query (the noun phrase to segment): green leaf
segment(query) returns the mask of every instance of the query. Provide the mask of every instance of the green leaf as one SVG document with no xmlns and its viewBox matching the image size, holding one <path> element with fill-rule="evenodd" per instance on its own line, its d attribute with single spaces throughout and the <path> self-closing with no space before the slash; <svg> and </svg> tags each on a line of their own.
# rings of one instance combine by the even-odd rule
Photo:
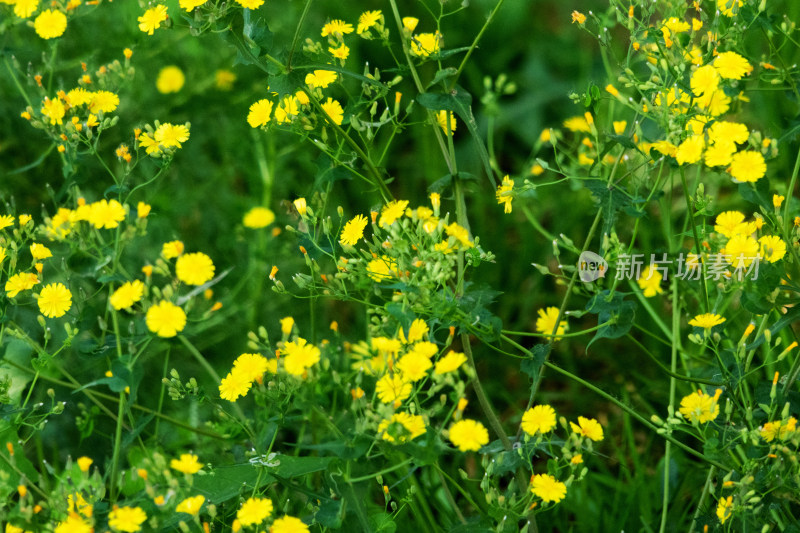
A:
<svg viewBox="0 0 800 533">
<path fill-rule="evenodd" d="M 427 86 L 427 89 L 436 85 L 440 82 L 453 76 L 457 74 L 457 69 L 453 67 L 450 67 L 437 71 L 433 79 Z"/>
<path fill-rule="evenodd" d="M 774 208 L 772 202 L 772 195 L 769 186 L 769 180 L 763 178 L 754 183 L 740 183 L 738 189 L 741 196 L 747 201 L 755 205 L 762 207 L 771 212 Z"/>
<path fill-rule="evenodd" d="M 337 459 L 333 457 L 299 457 L 283 455 L 278 454 L 271 461 L 279 462 L 279 464 L 271 470 L 276 474 L 283 478 L 291 478 L 327 469 L 332 461 Z"/>
<path fill-rule="evenodd" d="M 588 179 L 583 181 L 584 185 L 592 194 L 598 202 L 598 207 L 602 210 L 603 226 L 602 233 L 611 233 L 615 222 L 618 211 L 634 204 L 630 197 L 626 192 L 614 185 L 608 185 L 605 180 L 595 179 Z"/>
<path fill-rule="evenodd" d="M 472 95 L 457 85 L 452 91 L 446 94 L 436 93 L 421 93 L 416 97 L 416 101 L 425 108 L 436 111 L 442 110 L 453 111 L 465 124 L 475 143 L 479 156 L 483 163 L 485 171 L 493 187 L 497 187 L 487 150 L 482 139 L 478 133 L 477 124 L 471 109 Z"/>
<path fill-rule="evenodd" d="M 609 302 L 607 299 L 610 291 L 606 290 L 592 297 L 586 306 L 586 310 L 591 313 L 598 314 L 598 323 L 613 322 L 600 328 L 587 346 L 587 348 L 597 340 L 603 338 L 615 339 L 624 336 L 631 329 L 635 315 L 636 303 L 632 301 L 624 301 L 625 293 L 616 292 Z"/>
<path fill-rule="evenodd" d="M 525 359 L 520 366 L 521 371 L 530 377 L 534 384 L 537 382 L 542 367 L 552 347 L 551 343 L 541 343 L 534 346 L 530 351 L 532 357 Z"/>
<path fill-rule="evenodd" d="M 250 464 L 235 465 L 218 467 L 212 470 L 208 475 L 200 476 L 194 476 L 193 483 L 193 488 L 208 499 L 209 503 L 218 504 L 238 496 L 243 488 L 255 486 L 258 479 L 258 469 Z M 261 481 L 265 484 L 273 481 L 272 476 L 262 474 Z"/>
<path fill-rule="evenodd" d="M 324 527 L 334 529 L 338 529 L 341 527 L 343 518 L 342 513 L 343 509 L 341 500 L 327 500 L 320 504 L 318 511 L 315 513 L 314 517 L 315 521 Z"/>
</svg>

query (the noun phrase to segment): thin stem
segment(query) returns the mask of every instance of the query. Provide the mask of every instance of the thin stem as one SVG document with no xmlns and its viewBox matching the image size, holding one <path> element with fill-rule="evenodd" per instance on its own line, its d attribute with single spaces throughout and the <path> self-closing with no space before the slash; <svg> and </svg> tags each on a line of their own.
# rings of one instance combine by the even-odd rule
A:
<svg viewBox="0 0 800 533">
<path fill-rule="evenodd" d="M 119 466 L 119 456 L 121 448 L 122 422 L 125 410 L 125 392 L 123 391 L 119 393 L 119 401 L 117 417 L 117 422 L 114 439 L 114 444 L 112 458 L 112 467 L 109 480 L 109 484 L 111 488 L 111 499 L 112 503 L 116 501 L 118 492 L 117 481 Z"/>
<path fill-rule="evenodd" d="M 681 181 L 687 206 L 687 211 L 689 215 L 691 227 L 695 243 L 695 247 L 698 258 L 702 256 L 701 243 L 698 236 L 694 215 L 694 202 L 690 200 L 690 196 L 683 167 L 680 167 L 680 173 Z M 703 272 L 703 280 L 701 285 L 703 290 L 705 309 L 706 313 L 710 311 L 710 304 L 707 285 L 706 286 L 705 272 Z M 705 265 L 702 261 L 701 266 L 705 271 Z"/>
<path fill-rule="evenodd" d="M 512 445 L 492 407 L 484 391 L 476 370 L 471 348 L 469 341 L 469 335 L 465 333 L 461 334 L 462 347 L 467 358 L 470 366 L 473 370 L 473 376 L 471 382 L 483 412 L 493 430 L 503 444 L 506 450 L 512 450 Z"/>
<path fill-rule="evenodd" d="M 692 522 L 690 528 L 689 533 L 693 533 L 695 529 L 697 522 L 699 518 L 702 513 L 703 506 L 707 497 L 710 492 L 711 483 L 714 476 L 716 472 L 716 467 L 712 465 L 709 469 L 708 475 L 699 501 L 698 506 L 693 516 Z"/>
<path fill-rule="evenodd" d="M 672 339 L 670 373 L 675 374 L 677 367 L 677 358 L 680 329 L 680 306 L 677 280 L 673 279 L 672 286 L 672 304 L 673 308 L 672 319 Z M 663 474 L 663 488 L 662 511 L 661 522 L 659 532 L 665 533 L 668 515 L 670 490 L 669 479 L 671 452 L 671 442 L 667 441 L 665 448 Z M 668 411 L 671 417 L 674 410 L 674 405 L 676 389 L 676 379 L 671 374 L 670 382 Z"/>
<path fill-rule="evenodd" d="M 198 363 L 202 366 L 207 373 L 214 381 L 218 385 L 221 381 L 221 380 L 218 374 L 206 359 L 189 340 L 182 335 L 178 335 L 178 339 L 194 357 Z"/>
<path fill-rule="evenodd" d="M 291 71 L 291 65 L 294 53 L 296 49 L 300 34 L 301 29 L 309 11 L 313 0 L 307 0 L 300 18 L 297 25 L 288 56 L 286 64 L 286 68 Z"/>
<path fill-rule="evenodd" d="M 696 457 L 707 463 L 727 472 L 731 469 L 719 462 L 707 457 L 701 453 L 676 439 L 670 435 L 659 432 L 657 427 L 652 423 L 630 407 L 621 402 L 606 392 L 590 383 L 550 362 L 546 361 L 544 365 L 553 370 L 575 381 L 609 401 L 628 413 L 651 430 L 687 453 Z"/>
<path fill-rule="evenodd" d="M 451 85 L 451 89 L 455 87 L 457 81 L 476 47 L 497 13 L 503 4 L 505 0 L 499 0 L 479 32 L 476 36 L 458 68 L 456 73 L 453 77 Z"/>
</svg>

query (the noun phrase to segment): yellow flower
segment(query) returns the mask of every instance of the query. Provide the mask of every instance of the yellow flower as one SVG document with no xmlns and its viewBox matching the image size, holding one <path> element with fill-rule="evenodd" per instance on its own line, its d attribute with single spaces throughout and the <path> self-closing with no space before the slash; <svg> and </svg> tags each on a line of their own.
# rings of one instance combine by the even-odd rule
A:
<svg viewBox="0 0 800 533">
<path fill-rule="evenodd" d="M 759 152 L 749 150 L 741 151 L 733 155 L 730 165 L 730 173 L 732 177 L 741 182 L 755 182 L 765 175 L 766 171 L 766 165 L 763 155 Z"/>
<path fill-rule="evenodd" d="M 402 20 L 403 28 L 408 32 L 413 32 L 416 28 L 419 22 L 419 19 L 414 17 L 403 17 Z"/>
<path fill-rule="evenodd" d="M 341 104 L 337 101 L 329 97 L 326 102 L 322 103 L 321 106 L 323 110 L 330 120 L 332 122 L 337 125 L 341 125 L 343 121 L 344 116 L 344 112 Z"/>
<path fill-rule="evenodd" d="M 743 225 L 746 216 L 742 213 L 737 211 L 726 211 L 717 216 L 714 227 L 715 231 L 729 238 L 738 233 L 742 233 Z"/>
<path fill-rule="evenodd" d="M 184 85 L 185 81 L 185 77 L 183 71 L 178 67 L 174 65 L 170 65 L 160 69 L 156 82 L 156 87 L 159 92 L 163 94 L 176 93 L 180 91 Z"/>
<path fill-rule="evenodd" d="M 88 222 L 96 228 L 112 229 L 118 227 L 119 223 L 125 219 L 126 213 L 125 207 L 116 200 L 113 199 L 109 201 L 103 199 L 90 205 Z"/>
<path fill-rule="evenodd" d="M 236 0 L 236 2 L 245 8 L 250 9 L 256 9 L 264 4 L 264 0 Z"/>
<path fill-rule="evenodd" d="M 305 83 L 311 88 L 319 88 L 323 89 L 326 88 L 333 83 L 337 81 L 339 75 L 335 71 L 325 70 L 315 70 L 305 76 Z"/>
<path fill-rule="evenodd" d="M 146 514 L 140 507 L 130 507 L 126 506 L 113 509 L 109 514 L 109 518 L 108 525 L 113 529 L 118 531 L 133 533 L 141 530 L 141 525 L 147 518 Z"/>
<path fill-rule="evenodd" d="M 135 281 L 125 283 L 115 290 L 110 297 L 109 301 L 113 308 L 117 310 L 126 309 L 130 307 L 135 303 L 141 300 L 144 292 L 144 284 L 138 280 L 133 280 Z"/>
<path fill-rule="evenodd" d="M 760 247 L 758 241 L 747 234 L 741 234 L 737 233 L 727 242 L 724 252 L 727 260 L 736 268 L 741 268 L 749 266 L 752 262 L 758 258 L 760 251 Z"/>
<path fill-rule="evenodd" d="M 386 373 L 376 384 L 376 392 L 379 398 L 382 403 L 388 403 L 401 402 L 410 396 L 412 389 L 411 383 L 401 377 L 398 373 L 391 375 Z"/>
<path fill-rule="evenodd" d="M 689 137 L 678 146 L 675 155 L 676 160 L 680 165 L 696 163 L 701 160 L 703 151 L 705 147 L 705 141 L 702 135 L 694 135 Z"/>
<path fill-rule="evenodd" d="M 692 423 L 698 422 L 703 423 L 714 420 L 719 415 L 719 409 L 718 400 L 722 392 L 722 389 L 716 389 L 714 397 L 709 396 L 700 390 L 682 398 L 680 405 L 679 412 Z"/>
<path fill-rule="evenodd" d="M 719 519 L 721 524 L 724 524 L 727 519 L 731 517 L 733 502 L 732 504 L 733 497 L 731 496 L 726 497 L 720 497 L 716 510 L 716 514 Z"/>
<path fill-rule="evenodd" d="M 215 87 L 222 91 L 230 91 L 233 87 L 233 85 L 237 78 L 235 74 L 229 70 L 225 69 L 220 69 L 215 72 Z"/>
<path fill-rule="evenodd" d="M 82 456 L 76 460 L 80 470 L 87 473 L 93 461 L 90 457 Z"/>
<path fill-rule="evenodd" d="M 273 505 L 270 499 L 266 498 L 250 498 L 243 503 L 241 508 L 237 512 L 237 518 L 241 525 L 246 527 L 259 524 L 271 515 L 273 510 Z"/>
<path fill-rule="evenodd" d="M 379 425 L 377 431 L 383 440 L 393 443 L 403 443 L 412 440 L 426 432 L 426 428 L 423 417 L 419 415 L 413 415 L 409 413 L 401 412 L 393 414 L 391 418 L 383 420 Z"/>
<path fill-rule="evenodd" d="M 359 16 L 357 29 L 356 31 L 359 35 L 373 27 L 383 25 L 383 13 L 379 10 L 372 11 L 365 11 Z"/>
<path fill-rule="evenodd" d="M 71 308 L 71 299 L 72 295 L 69 289 L 62 283 L 49 284 L 42 288 L 38 300 L 38 307 L 43 315 L 50 318 L 57 318 L 63 316 Z"/>
<path fill-rule="evenodd" d="M 760 251 L 761 256 L 771 263 L 774 263 L 781 259 L 785 256 L 787 248 L 785 242 L 778 236 L 773 235 L 769 236 L 764 236 L 759 239 Z"/>
<path fill-rule="evenodd" d="M 434 372 L 439 375 L 456 371 L 461 365 L 467 361 L 467 359 L 464 353 L 451 351 L 448 354 L 441 358 L 436 362 Z"/>
<path fill-rule="evenodd" d="M 457 127 L 457 122 L 455 117 L 453 113 L 449 111 L 441 110 L 436 113 L 436 119 L 437 123 L 444 133 L 448 134 L 456 131 Z M 448 129 L 448 117 L 449 119 L 449 132 Z"/>
<path fill-rule="evenodd" d="M 732 51 L 720 53 L 715 59 L 713 64 L 722 78 L 739 80 L 744 76 L 749 75 L 753 68 L 746 59 L 737 53 Z"/>
<path fill-rule="evenodd" d="M 554 330 L 556 329 L 556 321 L 558 320 L 559 308 L 552 306 L 545 309 L 539 309 L 536 324 L 536 328 L 538 332 L 544 335 L 552 335 Z M 568 328 L 566 321 L 562 319 L 558 326 L 554 340 L 560 340 L 559 335 L 563 335 Z"/>
<path fill-rule="evenodd" d="M 11 2 L 14 7 L 14 12 L 17 17 L 24 18 L 28 18 L 36 11 L 39 6 L 39 0 L 16 0 Z"/>
<path fill-rule="evenodd" d="M 449 430 L 449 440 L 461 451 L 476 451 L 489 442 L 488 430 L 480 422 L 470 419 L 462 419 L 451 426 Z"/>
<path fill-rule="evenodd" d="M 185 125 L 175 125 L 168 123 L 163 123 L 154 132 L 154 139 L 160 146 L 169 148 L 171 147 L 180 148 L 183 142 L 186 142 L 190 136 L 189 128 Z"/>
<path fill-rule="evenodd" d="M 179 459 L 172 459 L 170 462 L 170 468 L 171 468 L 185 474 L 194 474 L 201 470 L 203 465 L 198 460 L 198 456 L 193 454 L 181 454 Z"/>
<path fill-rule="evenodd" d="M 551 502 L 558 503 L 565 497 L 567 490 L 565 484 L 559 481 L 554 477 L 548 474 L 537 474 L 532 477 L 531 484 L 531 492 L 545 502 Z"/>
<path fill-rule="evenodd" d="M 245 374 L 234 369 L 226 377 L 221 380 L 219 387 L 220 398 L 234 403 L 239 396 L 245 396 L 251 387 L 253 382 Z"/>
<path fill-rule="evenodd" d="M 379 225 L 383 227 L 387 227 L 391 225 L 404 214 L 409 202 L 405 200 L 395 200 L 390 202 L 383 207 L 381 211 L 381 215 L 379 221 Z"/>
<path fill-rule="evenodd" d="M 415 382 L 425 377 L 428 371 L 433 365 L 428 356 L 416 351 L 411 351 L 402 357 L 397 363 L 397 368 L 402 374 L 405 379 L 412 382 Z"/>
<path fill-rule="evenodd" d="M 312 344 L 308 344 L 304 338 L 299 338 L 295 341 L 286 343 L 282 351 L 285 355 L 283 361 L 285 370 L 290 374 L 296 376 L 302 376 L 307 369 L 320 361 L 320 349 L 316 346 Z"/>
<path fill-rule="evenodd" d="M 184 244 L 180 241 L 176 240 L 165 243 L 162 247 L 162 254 L 165 259 L 171 259 L 179 256 L 183 253 L 184 249 Z"/>
<path fill-rule="evenodd" d="M 692 320 L 689 321 L 689 325 L 706 329 L 710 329 L 715 326 L 721 324 L 727 320 L 718 314 L 706 313 L 695 316 Z"/>
<path fill-rule="evenodd" d="M 341 37 L 342 35 L 352 33 L 354 30 L 352 25 L 339 19 L 334 19 L 324 25 L 322 29 L 321 36 L 326 37 L 330 35 Z"/>
<path fill-rule="evenodd" d="M 427 33 L 417 34 L 412 37 L 410 45 L 412 55 L 423 58 L 438 54 L 441 46 L 442 35 L 438 31 L 435 33 Z"/>
<path fill-rule="evenodd" d="M 180 502 L 176 508 L 176 512 L 182 513 L 186 513 L 192 515 L 197 515 L 205 501 L 205 497 L 202 495 L 198 495 L 196 496 L 187 498 Z"/>
<path fill-rule="evenodd" d="M 52 252 L 45 246 L 38 243 L 34 243 L 30 245 L 29 249 L 33 259 L 37 261 L 52 257 Z"/>
<path fill-rule="evenodd" d="M 660 285 L 663 278 L 662 274 L 651 265 L 650 265 L 643 269 L 637 282 L 645 297 L 652 297 L 664 293 Z"/>
<path fill-rule="evenodd" d="M 180 0 L 179 4 L 181 8 L 189 12 L 203 4 L 208 0 Z"/>
<path fill-rule="evenodd" d="M 413 320 L 413 321 L 409 328 L 407 343 L 411 343 L 416 342 L 422 340 L 429 330 L 428 326 L 424 320 L 418 318 Z"/>
<path fill-rule="evenodd" d="M 328 50 L 332 55 L 334 57 L 341 60 L 346 60 L 349 55 L 349 51 L 350 51 L 349 47 L 342 43 L 342 44 L 337 47 L 329 47 Z"/>
<path fill-rule="evenodd" d="M 163 5 L 156 5 L 156 6 L 146 10 L 142 16 L 138 17 L 139 29 L 149 35 L 153 35 L 155 29 L 159 28 L 162 22 L 166 21 L 168 17 L 167 12 L 167 7 Z"/>
<path fill-rule="evenodd" d="M 244 215 L 243 221 L 243 225 L 249 228 L 256 229 L 263 228 L 273 223 L 275 219 L 275 214 L 269 208 L 259 206 L 251 209 Z"/>
<path fill-rule="evenodd" d="M 706 65 L 699 68 L 692 74 L 691 81 L 691 88 L 695 96 L 701 96 L 708 93 L 712 93 L 716 91 L 719 85 L 720 77 L 716 69 L 710 65 Z"/>
<path fill-rule="evenodd" d="M 90 523 L 86 522 L 78 513 L 72 512 L 68 515 L 67 519 L 59 523 L 54 529 L 54 533 L 91 533 L 93 529 Z M 5 533 L 23 533 L 23 528 L 16 528 L 7 523 Z"/>
<path fill-rule="evenodd" d="M 776 194 L 774 194 L 773 197 L 773 205 L 776 209 L 780 208 L 783 203 L 784 199 L 785 201 L 785 196 Z"/>
<path fill-rule="evenodd" d="M 43 106 L 40 111 L 45 116 L 49 118 L 51 125 L 62 124 L 65 113 L 65 108 L 62 102 L 58 98 L 52 99 L 46 98 L 43 102 Z"/>
<path fill-rule="evenodd" d="M 364 215 L 357 215 L 346 223 L 341 233 L 339 242 L 343 245 L 354 246 L 363 236 L 363 232 L 369 222 Z"/>
<path fill-rule="evenodd" d="M 67 18 L 65 14 L 60 11 L 54 10 L 45 10 L 37 16 L 34 22 L 34 28 L 37 34 L 44 39 L 51 39 L 61 36 L 65 31 L 67 24 Z"/>
<path fill-rule="evenodd" d="M 242 353 L 234 362 L 234 366 L 232 372 L 236 372 L 251 381 L 257 381 L 261 379 L 263 375 L 267 370 L 268 366 L 268 361 L 263 355 L 252 353 Z"/>
<path fill-rule="evenodd" d="M 282 333 L 287 336 L 291 334 L 293 328 L 295 323 L 294 318 L 290 316 L 280 319 L 281 329 Z"/>
<path fill-rule="evenodd" d="M 514 183 L 507 174 L 503 179 L 501 184 L 496 191 L 496 196 L 498 204 L 504 205 L 504 213 L 511 213 L 512 209 L 513 191 Z"/>
<path fill-rule="evenodd" d="M 149 214 L 151 210 L 151 206 L 150 205 L 140 201 L 137 205 L 137 218 L 146 218 Z"/>
<path fill-rule="evenodd" d="M 742 7 L 744 0 L 716 0 L 716 8 L 723 14 L 728 17 L 732 17 L 736 14 L 738 14 L 740 8 Z"/>
<path fill-rule="evenodd" d="M 264 126 L 271 120 L 271 115 L 273 107 L 273 103 L 267 99 L 261 99 L 250 106 L 247 120 L 249 125 L 253 128 Z"/>
<path fill-rule="evenodd" d="M 455 222 L 453 222 L 445 226 L 445 231 L 448 236 L 454 238 L 465 248 L 470 248 L 474 247 L 474 243 L 470 239 L 469 232 L 467 229 Z"/>
<path fill-rule="evenodd" d="M 204 253 L 199 252 L 181 255 L 178 259 L 175 268 L 177 278 L 184 283 L 197 286 L 202 285 L 212 279 L 215 271 L 215 268 L 210 257 Z"/>
<path fill-rule="evenodd" d="M 298 518 L 286 515 L 275 520 L 272 524 L 269 531 L 271 533 L 308 533 L 309 529 L 307 525 Z"/>
<path fill-rule="evenodd" d="M 388 256 L 384 255 L 379 258 L 371 260 L 366 266 L 366 271 L 369 277 L 374 281 L 379 283 L 393 278 L 397 273 L 397 264 L 396 260 Z"/>
<path fill-rule="evenodd" d="M 300 215 L 302 216 L 306 215 L 308 207 L 307 208 L 307 203 L 305 198 L 297 198 L 293 203 L 293 204 Z"/>
<path fill-rule="evenodd" d="M 184 310 L 170 302 L 164 300 L 159 303 L 152 306 L 148 309 L 145 319 L 148 328 L 151 332 L 156 333 L 159 337 L 168 338 L 176 336 L 179 332 L 183 330 L 186 324 L 186 316 Z"/>
<path fill-rule="evenodd" d="M 577 433 L 590 439 L 595 442 L 603 440 L 604 436 L 602 426 L 594 419 L 578 416 L 578 425 L 570 421 L 570 425 L 574 433 Z"/>
<path fill-rule="evenodd" d="M 761 429 L 760 432 L 761 437 L 767 442 L 771 442 L 777 437 L 783 441 L 793 436 L 794 432 L 796 431 L 797 421 L 794 417 L 790 417 L 785 423 L 779 420 L 765 423 Z"/>
<path fill-rule="evenodd" d="M 556 425 L 556 414 L 554 409 L 549 405 L 538 405 L 529 409 L 523 414 L 521 424 L 522 430 L 533 437 L 538 432 L 543 434 L 551 431 Z"/>
<path fill-rule="evenodd" d="M 37 275 L 32 273 L 19 273 L 10 277 L 5 284 L 5 290 L 9 298 L 14 298 L 19 292 L 33 288 L 39 281 Z"/>
</svg>

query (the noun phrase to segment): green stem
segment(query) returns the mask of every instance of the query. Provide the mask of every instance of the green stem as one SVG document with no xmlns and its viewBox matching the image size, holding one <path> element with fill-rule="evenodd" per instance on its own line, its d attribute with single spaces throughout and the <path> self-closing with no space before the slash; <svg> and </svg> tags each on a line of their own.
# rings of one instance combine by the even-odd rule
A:
<svg viewBox="0 0 800 533">
<path fill-rule="evenodd" d="M 11 78 L 20 93 L 28 106 L 33 107 L 30 99 L 16 76 L 16 74 L 9 63 L 8 56 L 4 53 L 4 62 Z"/>
<path fill-rule="evenodd" d="M 596 326 L 575 332 L 559 334 L 559 335 L 535 333 L 530 332 L 518 331 L 502 330 L 501 332 L 505 334 L 521 336 L 526 336 L 548 338 L 559 338 L 578 337 L 591 332 L 596 331 L 615 322 L 610 320 Z"/>
<path fill-rule="evenodd" d="M 476 36 L 458 68 L 456 73 L 452 80 L 451 89 L 455 87 L 457 81 L 476 47 L 497 13 L 503 4 L 505 0 L 499 0 L 479 32 Z"/>
<path fill-rule="evenodd" d="M 566 292 L 559 308 L 558 316 L 551 334 L 553 337 L 547 343 L 552 345 L 554 337 L 558 332 L 559 326 L 565 315 L 567 305 L 574 286 L 578 278 L 579 274 L 577 268 L 569 282 Z M 602 210 L 598 210 L 582 247 L 582 252 L 587 250 L 593 239 L 599 225 L 602 215 Z M 544 373 L 542 368 L 537 377 L 536 381 L 532 387 L 525 410 L 530 409 L 533 404 L 534 400 L 542 381 Z M 545 357 L 545 364 L 549 361 L 550 351 Z M 521 425 L 517 433 L 518 439 L 522 430 Z"/>
<path fill-rule="evenodd" d="M 373 479 L 375 478 L 402 468 L 413 461 L 413 458 L 409 458 L 404 461 L 400 463 L 398 463 L 374 473 L 364 476 L 352 478 L 349 477 L 345 479 L 349 483 L 356 483 Z"/>
<path fill-rule="evenodd" d="M 125 391 L 119 393 L 119 401 L 115 434 L 112 458 L 112 467 L 109 482 L 111 493 L 111 503 L 115 502 L 118 494 L 117 480 L 119 467 L 119 457 L 121 448 L 122 430 L 122 422 L 125 410 Z"/>
<path fill-rule="evenodd" d="M 550 362 L 546 361 L 544 365 L 553 370 L 575 381 L 609 401 L 628 413 L 651 430 L 687 453 L 696 457 L 707 463 L 725 471 L 731 470 L 723 464 L 706 456 L 674 438 L 670 435 L 659 432 L 657 427 L 634 410 L 621 402 L 606 392 L 590 383 Z M 507 341 L 511 339 L 504 338 Z"/>
<path fill-rule="evenodd" d="M 695 244 L 695 248 L 698 258 L 702 258 L 701 242 L 698 236 L 694 215 L 694 201 L 691 200 L 685 175 L 684 168 L 680 166 L 680 175 L 686 203 Z M 703 272 L 702 288 L 704 297 L 705 311 L 710 313 L 710 304 L 707 285 L 706 286 L 705 272 Z M 705 271 L 705 265 L 701 260 L 701 266 Z"/>
<path fill-rule="evenodd" d="M 220 384 L 221 380 L 218 374 L 206 359 L 189 340 L 182 335 L 178 335 L 178 339 L 194 357 L 198 363 L 202 366 L 207 373 L 214 381 L 216 385 Z"/>
<path fill-rule="evenodd" d="M 294 53 L 295 53 L 300 34 L 301 29 L 309 11 L 313 0 L 307 0 L 300 18 L 297 25 L 288 56 L 287 60 L 286 65 L 287 70 L 291 70 L 291 65 Z"/>
<path fill-rule="evenodd" d="M 665 365 L 658 360 L 655 355 L 651 352 L 634 337 L 630 333 L 626 336 L 635 344 L 659 366 L 659 368 L 672 378 L 692 383 L 703 384 L 720 387 L 725 385 L 726 383 L 683 375 L 673 372 Z"/>
<path fill-rule="evenodd" d="M 672 286 L 672 341 L 670 371 L 671 372 L 670 381 L 668 411 L 671 417 L 674 412 L 674 407 L 676 388 L 676 381 L 674 375 L 677 369 L 677 357 L 680 332 L 680 306 L 677 280 L 673 279 Z M 663 474 L 663 493 L 661 522 L 659 532 L 664 533 L 666 528 L 669 506 L 669 500 L 670 490 L 669 479 L 671 452 L 671 442 L 668 441 L 665 446 Z"/>
<path fill-rule="evenodd" d="M 699 518 L 702 513 L 704 503 L 710 492 L 710 489 L 713 477 L 716 472 L 716 467 L 712 465 L 709 469 L 708 475 L 696 510 L 694 514 L 690 528 L 689 533 L 693 533 Z"/>
</svg>

